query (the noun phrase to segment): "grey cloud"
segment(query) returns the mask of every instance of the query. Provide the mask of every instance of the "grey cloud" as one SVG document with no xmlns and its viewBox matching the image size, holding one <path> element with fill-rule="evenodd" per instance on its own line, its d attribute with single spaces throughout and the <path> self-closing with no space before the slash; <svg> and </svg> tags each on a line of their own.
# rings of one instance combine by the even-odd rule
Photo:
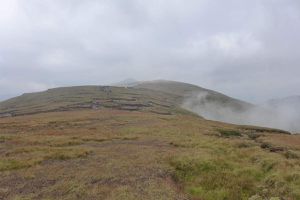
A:
<svg viewBox="0 0 300 200">
<path fill-rule="evenodd" d="M 177 0 L 152 1 L 132 0 L 127 1 L 117 0 L 89 0 L 85 1 L 73 0 L 3 0 L 0 4 L 0 98 L 5 98 L 26 92 L 39 90 L 50 87 L 69 85 L 96 84 L 105 84 L 122 80 L 130 77 L 139 80 L 164 79 L 171 79 L 189 82 L 220 91 L 232 96 L 246 100 L 257 102 L 276 97 L 300 94 L 299 81 L 300 45 L 300 18 L 300 5 L 298 0 L 287 0 L 269 1 L 259 0 L 249 1 L 231 0 L 226 2 L 219 0 L 193 0 L 189 1 Z"/>
</svg>

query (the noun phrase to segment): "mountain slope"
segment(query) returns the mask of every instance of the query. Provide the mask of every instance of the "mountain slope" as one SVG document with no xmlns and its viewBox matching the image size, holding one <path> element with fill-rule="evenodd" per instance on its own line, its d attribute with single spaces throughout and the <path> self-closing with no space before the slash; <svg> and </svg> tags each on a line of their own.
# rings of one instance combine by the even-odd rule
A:
<svg viewBox="0 0 300 200">
<path fill-rule="evenodd" d="M 60 112 L 52 112 L 6 118 L 0 118 L 0 199 L 31 199 L 35 200 L 44 199 L 78 200 L 85 199 L 130 200 L 136 199 L 155 200 L 183 200 L 194 199 L 221 200 L 228 199 L 232 200 L 267 199 L 282 199 L 297 200 L 300 196 L 300 184 L 299 180 L 300 170 L 299 162 L 300 154 L 300 135 L 290 135 L 274 130 L 251 127 L 242 127 L 203 119 L 194 115 L 182 114 L 165 115 L 144 111 L 134 112 L 123 110 L 104 108 L 97 110 L 86 109 Z"/>
<path fill-rule="evenodd" d="M 251 104 L 240 100 L 238 100 L 230 97 L 215 91 L 207 89 L 194 85 L 186 83 L 178 82 L 174 81 L 159 80 L 155 81 L 151 81 L 141 82 L 137 83 L 134 87 L 139 88 L 144 88 L 167 93 L 180 96 L 182 100 L 183 105 L 187 99 L 191 100 L 195 100 L 197 104 L 201 103 L 204 104 L 210 102 L 220 106 L 225 107 L 234 111 L 241 111 L 249 109 L 255 106 Z M 199 101 L 199 95 L 205 97 Z"/>
<path fill-rule="evenodd" d="M 153 90 L 160 91 L 170 94 L 177 95 L 180 97 L 181 107 L 187 110 L 195 113 L 207 119 L 237 124 L 254 125 L 288 130 L 296 133 L 300 132 L 300 126 L 298 122 L 300 121 L 300 102 L 299 97 L 294 97 L 278 100 L 274 100 L 266 106 L 264 105 L 255 105 L 236 99 L 232 98 L 220 93 L 190 84 L 172 81 L 159 80 L 159 81 L 138 82 L 135 86 L 137 88 L 145 88 Z"/>
<path fill-rule="evenodd" d="M 58 199 L 67 200 L 94 199 L 125 200 L 136 199 L 155 200 L 159 199 L 170 200 L 204 199 L 211 200 L 237 199 L 241 200 L 258 199 L 284 199 L 297 200 L 300 196 L 300 164 L 300 135 L 292 135 L 283 131 L 250 126 L 241 126 L 206 120 L 180 108 L 194 92 L 199 97 L 203 90 L 221 106 L 224 98 L 235 105 L 236 101 L 224 95 L 183 83 L 168 82 L 151 88 L 133 87 L 86 86 L 58 88 L 36 93 L 26 94 L 0 103 L 1 112 L 22 116 L 0 118 L 0 199 Z M 195 102 L 209 104 L 206 98 L 196 98 Z M 247 103 L 237 101 L 247 107 Z"/>
<path fill-rule="evenodd" d="M 16 97 L 0 103 L 0 112 L 2 116 L 11 115 L 19 115 L 53 111 L 61 111 L 83 109 L 89 109 L 112 108 L 124 110 L 146 110 L 154 112 L 168 113 L 180 108 L 177 106 L 178 97 L 174 95 L 147 89 L 117 87 L 105 86 L 79 86 L 75 87 L 67 87 L 51 89 L 43 92 L 24 94 L 18 97 Z"/>
<path fill-rule="evenodd" d="M 298 121 L 286 114 L 271 108 L 256 106 L 240 100 L 232 98 L 223 94 L 194 85 L 180 82 L 159 80 L 160 81 L 151 81 L 130 83 L 131 87 L 127 86 L 120 87 L 110 86 L 84 86 L 56 88 L 41 92 L 25 94 L 0 103 L 0 117 L 6 117 L 18 115 L 30 114 L 53 111 L 64 111 L 84 109 L 94 109 L 108 108 L 121 110 L 140 111 L 148 111 L 163 114 L 170 114 L 180 112 L 192 112 L 207 119 L 242 125 L 254 125 L 282 129 L 298 132 L 300 131 Z"/>
<path fill-rule="evenodd" d="M 195 113 L 208 119 L 226 122 L 230 123 L 243 124 L 256 124 L 251 122 L 247 123 L 248 119 L 248 113 L 257 108 L 256 106 L 246 102 L 232 98 L 230 97 L 215 91 L 206 89 L 195 85 L 184 83 L 172 81 L 163 81 L 156 81 L 140 82 L 134 87 L 139 88 L 145 88 L 153 90 L 165 92 L 166 93 L 180 96 L 181 103 L 181 107 L 185 109 Z"/>
<path fill-rule="evenodd" d="M 0 116 L 29 114 L 38 112 L 57 111 L 80 109 L 104 107 L 133 110 L 154 110 L 164 112 L 171 112 L 172 109 L 180 109 L 182 106 L 188 110 L 193 111 L 195 110 L 188 108 L 194 105 L 186 106 L 186 100 L 193 100 L 196 105 L 209 102 L 234 111 L 241 111 L 246 110 L 252 107 L 252 105 L 248 103 L 234 99 L 220 93 L 193 85 L 174 81 L 152 81 L 148 82 L 136 82 L 135 84 L 131 83 L 132 87 L 98 86 L 81 86 L 56 88 L 41 92 L 24 94 L 18 97 L 13 98 L 0 103 Z M 206 93 L 205 101 L 198 99 L 200 93 Z"/>
</svg>

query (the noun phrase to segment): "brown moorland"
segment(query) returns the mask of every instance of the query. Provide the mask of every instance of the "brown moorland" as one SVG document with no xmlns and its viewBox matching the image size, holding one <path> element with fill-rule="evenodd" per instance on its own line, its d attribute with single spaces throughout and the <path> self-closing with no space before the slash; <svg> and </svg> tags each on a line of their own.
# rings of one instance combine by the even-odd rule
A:
<svg viewBox="0 0 300 200">
<path fill-rule="evenodd" d="M 299 199 L 300 195 L 300 181 L 299 136 L 267 131 L 251 132 L 243 127 L 210 121 L 193 115 L 183 114 L 164 115 L 149 112 L 117 110 L 113 109 L 102 109 L 98 110 L 87 110 L 45 113 L 0 119 L 0 199 L 209 199 L 246 199 L 257 197 L 266 198 L 277 197 L 294 200 Z M 282 150 L 271 151 L 275 147 Z M 262 144 L 268 144 L 265 148 Z"/>
<path fill-rule="evenodd" d="M 181 108 L 182 100 L 190 94 L 204 90 L 210 94 L 209 98 L 221 105 L 234 110 L 254 106 L 215 92 L 187 84 L 164 81 L 130 87 L 86 86 L 52 89 L 48 91 L 23 95 L 0 103 L 0 155 L 0 199 L 106 199 L 143 199 L 164 200 L 168 199 L 215 200 L 248 200 L 271 199 L 296 200 L 300 199 L 300 135 L 291 135 L 288 131 L 251 126 L 240 126 L 207 120 Z"/>
</svg>

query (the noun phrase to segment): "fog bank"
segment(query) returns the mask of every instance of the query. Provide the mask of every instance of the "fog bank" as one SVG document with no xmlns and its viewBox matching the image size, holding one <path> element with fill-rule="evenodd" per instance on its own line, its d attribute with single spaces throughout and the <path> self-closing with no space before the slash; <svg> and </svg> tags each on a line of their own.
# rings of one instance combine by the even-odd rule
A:
<svg viewBox="0 0 300 200">
<path fill-rule="evenodd" d="M 182 106 L 186 109 L 198 114 L 207 119 L 242 125 L 254 125 L 273 128 L 276 128 L 290 131 L 294 133 L 300 133 L 300 98 L 292 101 L 286 100 L 275 100 L 269 101 L 262 105 L 257 105 L 249 106 L 246 104 L 242 109 L 238 106 L 233 103 L 231 104 L 225 104 L 221 101 L 210 101 L 210 94 L 206 92 L 201 92 L 196 94 L 191 95 L 185 99 Z"/>
</svg>

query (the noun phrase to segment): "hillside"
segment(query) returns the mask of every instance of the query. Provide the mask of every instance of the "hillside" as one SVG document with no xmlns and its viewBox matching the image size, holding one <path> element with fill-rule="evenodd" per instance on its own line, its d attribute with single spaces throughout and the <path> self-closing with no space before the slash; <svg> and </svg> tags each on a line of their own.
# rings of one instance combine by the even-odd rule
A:
<svg viewBox="0 0 300 200">
<path fill-rule="evenodd" d="M 165 112 L 170 112 L 174 109 L 180 109 L 182 107 L 190 111 L 195 111 L 192 107 L 211 103 L 232 111 L 233 112 L 242 112 L 254 107 L 253 105 L 227 96 L 217 92 L 186 83 L 171 81 L 149 81 L 147 82 L 138 82 L 134 83 L 130 82 L 130 88 L 123 84 L 123 87 L 109 86 L 84 86 L 57 88 L 52 89 L 42 92 L 24 94 L 20 96 L 0 103 L 0 116 L 19 115 L 36 113 L 40 112 L 72 110 L 92 108 L 95 109 L 102 107 L 107 108 L 114 108 L 134 110 L 149 110 Z M 212 114 L 214 113 L 214 110 L 208 108 L 203 110 Z M 199 95 L 205 93 L 205 99 L 199 99 Z M 206 113 L 199 113 L 205 115 Z"/>
<path fill-rule="evenodd" d="M 300 137 L 296 135 L 290 135 L 280 131 L 255 127 L 241 127 L 217 122 L 207 121 L 196 116 L 184 114 L 178 114 L 167 115 L 144 111 L 131 111 L 107 108 L 96 110 L 89 109 L 69 111 L 44 113 L 0 119 L 0 199 L 60 199 L 64 200 L 89 199 L 128 200 L 142 199 L 151 200 L 176 200 L 222 200 L 226 199 L 245 200 L 261 197 L 268 199 L 272 197 L 280 197 L 284 199 L 297 200 L 300 196 L 299 174 L 300 170 Z"/>
<path fill-rule="evenodd" d="M 154 91 L 147 89 L 127 88 L 123 87 L 101 86 L 79 86 L 73 87 L 56 88 L 41 92 L 24 94 L 18 97 L 16 97 L 0 103 L 0 116 L 13 115 L 11 116 L 53 111 L 65 111 L 83 109 L 90 109 L 113 108 L 123 110 L 146 110 L 156 112 L 169 113 L 175 111 L 174 109 L 180 109 L 175 105 L 178 105 L 179 97 L 175 95 Z"/>
<path fill-rule="evenodd" d="M 232 109 L 245 109 L 253 105 L 226 96 L 219 93 L 188 84 L 168 81 L 137 83 L 134 87 L 94 86 L 83 86 L 58 88 L 36 93 L 26 94 L 0 103 L 0 111 L 3 116 L 0 120 L 0 199 L 54 199 L 71 200 L 90 199 L 127 200 L 143 199 L 148 200 L 222 200 L 277 199 L 298 200 L 300 196 L 300 135 L 292 135 L 285 131 L 261 127 L 233 125 L 204 119 L 182 108 L 186 100 L 206 91 L 206 98 L 220 105 L 232 106 Z"/>
<path fill-rule="evenodd" d="M 134 87 L 139 88 L 144 88 L 164 92 L 170 94 L 177 95 L 182 97 L 182 102 L 183 106 L 186 100 L 197 101 L 193 103 L 200 104 L 198 103 L 204 104 L 208 102 L 227 108 L 233 111 L 245 111 L 255 106 L 251 104 L 240 100 L 238 100 L 233 98 L 212 90 L 207 89 L 194 85 L 180 82 L 163 80 L 156 81 L 152 81 L 142 82 L 137 83 Z M 199 96 L 204 97 L 204 99 L 199 99 Z"/>
<path fill-rule="evenodd" d="M 291 113 L 283 112 L 275 107 L 258 106 L 236 99 L 232 98 L 223 94 L 194 85 L 180 82 L 160 80 L 158 81 L 134 82 L 133 80 L 126 80 L 121 86 L 83 86 L 56 88 L 41 92 L 25 94 L 0 103 L 0 117 L 5 117 L 53 111 L 66 111 L 82 109 L 96 109 L 107 108 L 123 110 L 140 111 L 149 111 L 159 113 L 170 114 L 178 112 L 187 112 L 194 113 L 207 119 L 242 125 L 253 125 L 283 129 L 295 132 L 299 132 L 300 128 L 297 122 L 299 118 L 294 119 L 294 115 L 286 115 Z"/>
<path fill-rule="evenodd" d="M 172 81 L 159 80 L 159 81 L 136 82 L 135 88 L 145 88 L 166 93 L 181 96 L 181 107 L 207 119 L 242 125 L 252 125 L 277 128 L 287 130 L 296 133 L 300 133 L 300 127 L 299 123 L 300 119 L 300 98 L 296 96 L 287 98 L 269 101 L 269 102 L 263 105 L 254 105 L 225 95 L 220 93 L 190 84 Z"/>
<path fill-rule="evenodd" d="M 269 123 L 261 122 L 260 120 L 256 120 L 253 116 L 257 115 L 261 115 L 268 116 L 269 118 L 273 115 L 269 110 L 261 108 L 255 105 L 233 98 L 212 90 L 207 89 L 194 85 L 180 82 L 159 80 L 160 81 L 154 81 L 140 82 L 135 85 L 136 88 L 144 88 L 164 92 L 170 94 L 177 95 L 181 97 L 181 107 L 187 110 L 197 114 L 211 120 L 215 120 L 229 123 L 254 125 L 267 126 L 272 127 L 273 124 Z"/>
</svg>

